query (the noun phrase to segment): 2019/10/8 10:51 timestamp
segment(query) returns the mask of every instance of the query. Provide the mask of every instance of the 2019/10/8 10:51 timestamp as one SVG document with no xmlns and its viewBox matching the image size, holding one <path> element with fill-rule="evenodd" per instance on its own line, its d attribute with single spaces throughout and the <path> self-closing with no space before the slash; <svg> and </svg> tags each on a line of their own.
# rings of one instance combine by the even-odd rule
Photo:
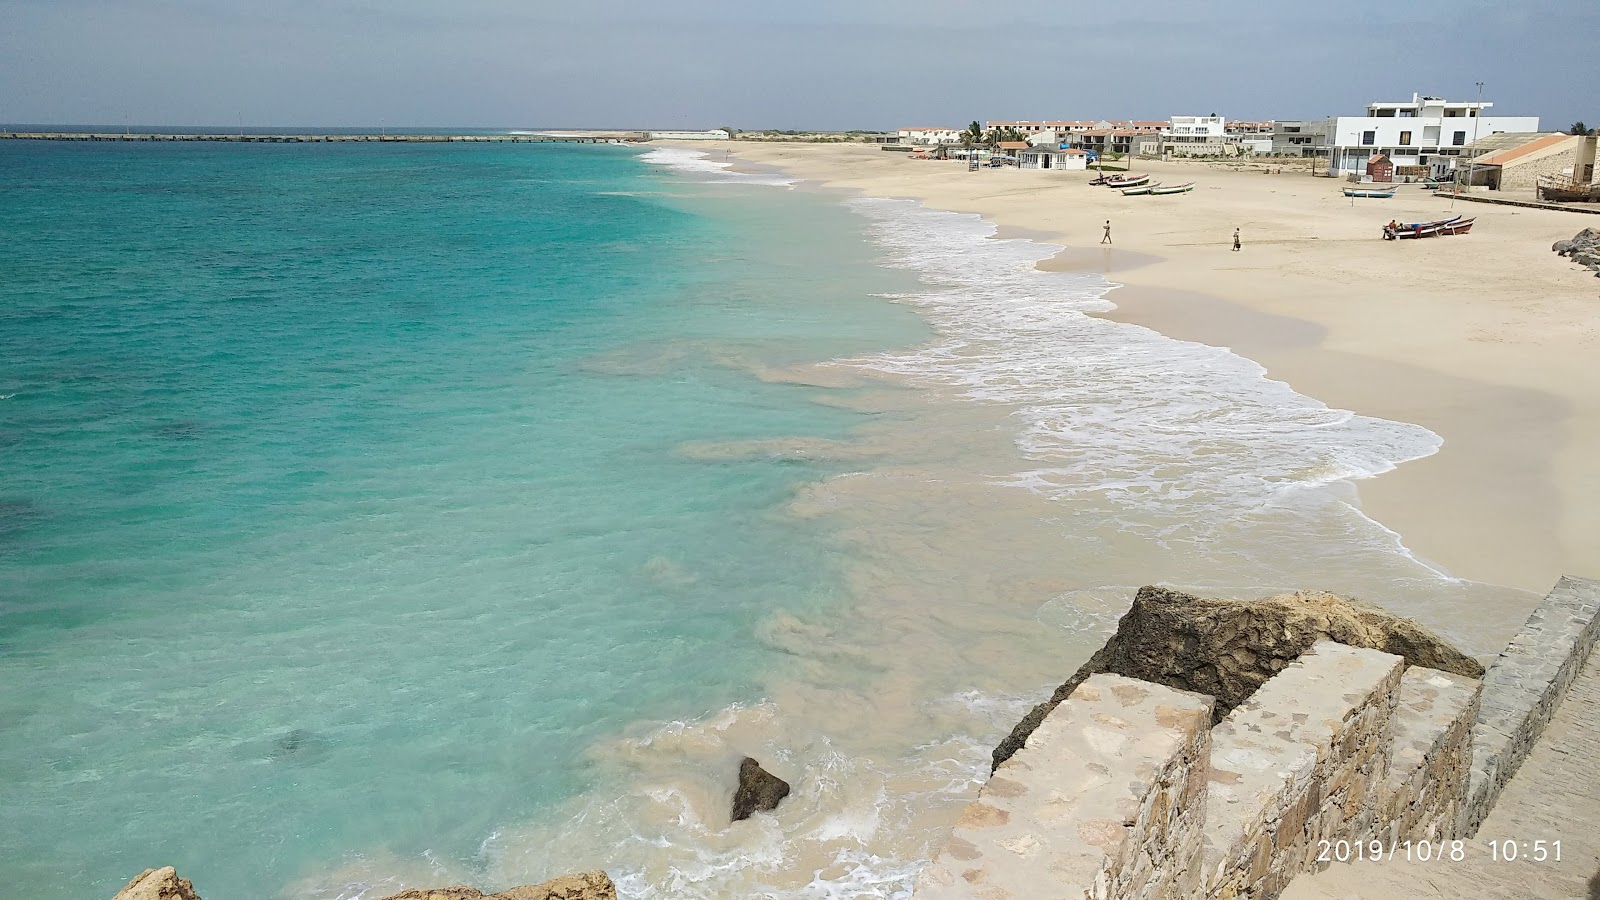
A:
<svg viewBox="0 0 1600 900">
<path fill-rule="evenodd" d="M 1461 862 L 1487 848 L 1493 862 L 1561 862 L 1561 840 L 1531 840 L 1499 839 L 1477 842 L 1457 839 L 1433 841 L 1406 841 L 1389 844 L 1377 841 L 1319 840 L 1317 861 L 1326 863 L 1337 862 L 1374 861 L 1399 859 L 1424 862 Z"/>
</svg>

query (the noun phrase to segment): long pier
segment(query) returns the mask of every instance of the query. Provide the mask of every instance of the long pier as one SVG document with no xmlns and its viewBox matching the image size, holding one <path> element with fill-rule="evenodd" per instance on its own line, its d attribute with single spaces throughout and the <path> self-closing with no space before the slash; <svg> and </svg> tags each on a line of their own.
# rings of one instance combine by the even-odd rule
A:
<svg viewBox="0 0 1600 900">
<path fill-rule="evenodd" d="M 472 135 L 394 134 L 289 134 L 233 133 L 198 134 L 127 132 L 0 132 L 0 140 L 82 141 L 89 142 L 220 142 L 243 143 L 341 143 L 364 142 L 395 143 L 555 143 L 619 144 L 644 141 L 646 136 L 641 133 L 615 133 L 588 135 L 502 134 Z"/>
</svg>

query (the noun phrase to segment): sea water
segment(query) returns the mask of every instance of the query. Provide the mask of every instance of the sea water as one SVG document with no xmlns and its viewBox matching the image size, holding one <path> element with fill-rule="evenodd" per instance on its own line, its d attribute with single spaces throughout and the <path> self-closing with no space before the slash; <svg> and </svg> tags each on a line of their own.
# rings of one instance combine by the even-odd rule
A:
<svg viewBox="0 0 1600 900">
<path fill-rule="evenodd" d="M 836 598 L 838 573 L 806 529 L 768 514 L 798 484 L 839 468 L 790 458 L 706 462 L 679 453 L 680 444 L 797 434 L 843 437 L 861 415 L 810 401 L 815 390 L 753 378 L 750 368 L 918 343 L 928 333 L 912 311 L 862 299 L 906 280 L 874 266 L 848 212 L 818 198 L 728 192 L 674 180 L 619 148 L 546 146 L 9 145 L 0 146 L 0 660 L 0 879 L 43 897 L 105 897 L 146 865 L 175 864 L 211 897 L 271 896 L 294 879 L 380 848 L 399 857 L 471 858 L 488 835 L 592 784 L 577 758 L 584 746 L 632 721 L 693 715 L 746 697 L 762 656 L 745 635 L 771 604 L 808 608 Z"/>
<path fill-rule="evenodd" d="M 209 897 L 374 898 L 406 886 L 467 882 L 494 889 L 603 865 L 630 897 L 906 897 L 919 866 L 982 781 L 993 742 L 1101 641 L 1140 583 L 1167 582 L 1238 594 L 1310 586 L 1354 592 L 1476 641 L 1456 611 L 1507 595 L 1450 578 L 1361 511 L 1351 482 L 1437 450 L 1440 439 L 1422 428 L 1326 408 L 1230 353 L 1098 318 L 1115 288 L 1098 275 L 1038 272 L 1053 246 L 995 238 L 986 222 L 903 201 L 818 195 L 694 152 L 515 146 L 17 146 L 1 148 L 0 454 L 0 876 L 61 898 L 106 895 L 146 865 L 174 864 Z M 748 752 L 793 782 L 795 792 L 774 814 L 728 823 L 731 772 Z"/>
</svg>

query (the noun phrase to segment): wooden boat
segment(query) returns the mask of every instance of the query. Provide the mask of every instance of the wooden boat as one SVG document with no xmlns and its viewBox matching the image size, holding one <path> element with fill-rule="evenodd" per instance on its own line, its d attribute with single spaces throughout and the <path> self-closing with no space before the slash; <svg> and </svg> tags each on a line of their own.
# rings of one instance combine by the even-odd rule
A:
<svg viewBox="0 0 1600 900">
<path fill-rule="evenodd" d="M 1127 188 L 1122 190 L 1122 195 L 1127 196 L 1142 195 L 1151 193 L 1161 186 L 1157 185 L 1147 185 Z"/>
<path fill-rule="evenodd" d="M 1466 218 L 1445 225 L 1441 230 L 1441 234 L 1446 235 L 1456 235 L 1469 233 L 1476 218 Z"/>
<path fill-rule="evenodd" d="M 1355 198 L 1393 198 L 1396 192 L 1396 188 L 1364 188 L 1344 187 L 1343 192 L 1344 196 Z"/>
<path fill-rule="evenodd" d="M 1554 176 L 1544 176 L 1538 180 L 1537 192 L 1540 199 L 1555 202 L 1600 202 L 1600 184 L 1579 182 L 1569 178 Z"/>
<path fill-rule="evenodd" d="M 1386 240 L 1405 239 L 1415 239 L 1438 236 L 1446 233 L 1446 229 L 1462 222 L 1463 217 L 1458 215 L 1448 219 L 1425 223 L 1409 223 L 1392 228 L 1385 226 L 1383 235 Z M 1470 229 L 1471 222 L 1467 221 L 1466 228 Z M 1449 233 L 1466 233 L 1462 231 Z"/>
<path fill-rule="evenodd" d="M 1149 183 L 1151 175 L 1126 176 L 1114 177 L 1105 182 L 1105 186 L 1116 188 L 1124 188 L 1140 186 Z"/>
<path fill-rule="evenodd" d="M 1151 188 L 1150 193 L 1153 195 L 1165 195 L 1182 193 L 1192 191 L 1195 183 L 1191 182 L 1179 185 L 1165 186 L 1158 185 Z"/>
</svg>

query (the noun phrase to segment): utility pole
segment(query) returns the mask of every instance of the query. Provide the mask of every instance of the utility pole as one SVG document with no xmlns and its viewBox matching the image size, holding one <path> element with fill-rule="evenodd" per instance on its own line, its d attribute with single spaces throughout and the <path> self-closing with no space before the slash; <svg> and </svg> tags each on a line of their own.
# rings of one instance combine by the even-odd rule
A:
<svg viewBox="0 0 1600 900">
<path fill-rule="evenodd" d="M 1474 146 L 1479 138 L 1482 114 L 1482 94 L 1484 83 L 1479 80 L 1476 84 L 1477 90 L 1477 105 L 1473 112 L 1474 121 L 1473 138 Z M 1469 168 L 1466 188 L 1470 192 L 1475 175 L 1475 167 L 1476 153 L 1469 158 Z M 1455 199 L 1453 195 L 1451 204 L 1453 210 Z M 1460 193 L 1460 187 L 1455 193 Z"/>
</svg>

